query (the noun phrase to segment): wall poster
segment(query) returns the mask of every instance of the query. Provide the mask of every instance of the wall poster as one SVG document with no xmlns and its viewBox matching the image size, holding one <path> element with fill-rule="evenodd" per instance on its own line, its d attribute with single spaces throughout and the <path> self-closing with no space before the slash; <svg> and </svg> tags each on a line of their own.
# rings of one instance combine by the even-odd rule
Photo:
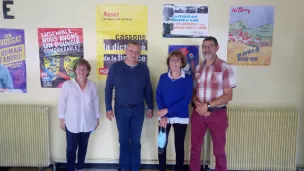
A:
<svg viewBox="0 0 304 171">
<path fill-rule="evenodd" d="M 67 80 L 71 80 L 75 77 L 75 73 L 73 71 L 73 67 L 76 60 L 84 57 L 83 48 L 83 32 L 82 28 L 39 28 L 38 31 L 39 55 L 40 63 L 40 79 L 42 88 L 61 88 L 63 83 Z"/>
</svg>

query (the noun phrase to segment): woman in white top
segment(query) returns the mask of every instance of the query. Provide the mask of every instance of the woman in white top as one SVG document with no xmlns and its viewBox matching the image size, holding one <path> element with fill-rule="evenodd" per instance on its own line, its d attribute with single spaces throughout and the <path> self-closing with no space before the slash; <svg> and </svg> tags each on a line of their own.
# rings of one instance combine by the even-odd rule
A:
<svg viewBox="0 0 304 171">
<path fill-rule="evenodd" d="M 75 64 L 73 70 L 77 76 L 74 79 L 66 81 L 64 83 L 61 90 L 60 95 L 58 107 L 58 116 L 60 119 L 60 128 L 66 132 L 67 144 L 66 155 L 68 167 L 68 171 L 75 171 L 76 152 L 78 147 L 78 161 L 77 170 L 82 170 L 84 166 L 85 159 L 89 137 L 91 132 L 98 127 L 100 114 L 99 109 L 99 102 L 98 93 L 96 85 L 87 78 L 91 70 L 91 66 L 87 60 L 80 58 Z"/>
</svg>

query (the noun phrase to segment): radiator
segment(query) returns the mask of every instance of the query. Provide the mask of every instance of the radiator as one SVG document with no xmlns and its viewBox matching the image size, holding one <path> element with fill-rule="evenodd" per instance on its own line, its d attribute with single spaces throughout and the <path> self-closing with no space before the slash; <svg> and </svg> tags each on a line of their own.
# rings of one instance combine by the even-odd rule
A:
<svg viewBox="0 0 304 171">
<path fill-rule="evenodd" d="M 296 149 L 297 129 L 299 112 L 295 109 L 271 109 L 239 108 L 228 108 L 228 120 L 229 124 L 226 135 L 227 135 L 226 144 L 227 166 L 229 170 L 270 170 L 287 171 L 296 170 Z M 211 169 L 215 169 L 215 158 L 213 154 L 213 148 L 211 140 L 210 167 Z"/>
<path fill-rule="evenodd" d="M 4 104 L 0 104 L 0 167 L 45 167 L 50 165 L 49 140 L 48 108 L 47 106 L 39 105 L 22 105 Z"/>
</svg>

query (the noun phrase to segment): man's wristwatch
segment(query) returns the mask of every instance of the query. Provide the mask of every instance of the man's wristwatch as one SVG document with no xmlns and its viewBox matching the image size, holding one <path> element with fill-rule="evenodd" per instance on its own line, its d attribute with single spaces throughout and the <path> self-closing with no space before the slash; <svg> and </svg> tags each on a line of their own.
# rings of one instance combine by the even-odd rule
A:
<svg viewBox="0 0 304 171">
<path fill-rule="evenodd" d="M 207 101 L 207 108 L 208 106 L 207 110 L 208 112 L 212 112 L 211 106 Z"/>
</svg>

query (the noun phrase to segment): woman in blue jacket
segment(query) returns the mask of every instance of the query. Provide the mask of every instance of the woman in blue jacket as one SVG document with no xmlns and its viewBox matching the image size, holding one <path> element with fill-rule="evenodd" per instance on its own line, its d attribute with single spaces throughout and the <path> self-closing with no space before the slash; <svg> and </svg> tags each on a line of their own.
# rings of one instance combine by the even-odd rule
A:
<svg viewBox="0 0 304 171">
<path fill-rule="evenodd" d="M 174 137 L 176 158 L 176 162 L 175 171 L 183 171 L 184 157 L 184 143 L 188 122 L 189 124 L 189 118 L 188 107 L 191 101 L 192 97 L 193 85 L 193 81 L 192 76 L 185 73 L 182 68 L 186 66 L 186 60 L 182 52 L 177 49 L 169 54 L 167 61 L 167 65 L 170 71 L 161 75 L 159 80 L 156 92 L 156 99 L 159 111 L 157 113 L 159 120 L 159 126 L 166 128 L 167 136 L 167 140 L 171 126 L 173 126 L 174 132 Z M 166 145 L 163 152 L 159 154 L 159 167 L 160 171 L 166 171 Z"/>
</svg>

